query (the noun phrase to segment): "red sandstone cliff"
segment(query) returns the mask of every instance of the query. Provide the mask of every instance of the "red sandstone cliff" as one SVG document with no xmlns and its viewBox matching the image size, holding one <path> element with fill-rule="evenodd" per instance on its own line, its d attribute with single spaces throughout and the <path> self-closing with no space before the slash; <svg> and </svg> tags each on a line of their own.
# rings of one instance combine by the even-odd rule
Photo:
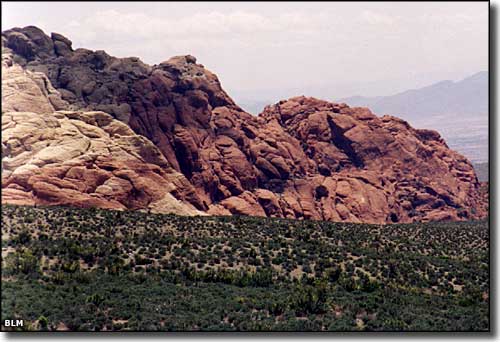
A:
<svg viewBox="0 0 500 342">
<path fill-rule="evenodd" d="M 108 113 L 113 120 L 130 128 L 130 139 L 145 139 L 144 145 L 161 155 L 155 159 L 141 160 L 157 170 L 154 174 L 165 172 L 176 175 L 174 180 L 166 176 L 164 184 L 145 171 L 142 182 L 151 184 L 152 190 L 133 186 L 133 196 L 127 192 L 126 198 L 148 198 L 143 201 L 116 200 L 125 208 L 146 208 L 168 194 L 190 209 L 211 214 L 233 214 L 376 223 L 436 220 L 458 220 L 484 217 L 487 213 L 485 200 L 481 197 L 478 181 L 470 162 L 449 148 L 436 131 L 414 129 L 396 117 L 378 117 L 365 108 L 353 108 L 312 98 L 296 97 L 268 107 L 257 117 L 244 112 L 223 90 L 216 76 L 201 65 L 191 56 L 178 56 L 154 66 L 146 65 L 136 58 L 115 59 L 102 51 L 73 50 L 70 40 L 56 33 L 49 37 L 37 28 L 29 27 L 2 32 L 2 57 L 10 61 L 4 68 L 17 68 L 42 85 L 40 92 L 25 92 L 12 77 L 2 78 L 2 98 L 4 112 L 28 111 L 22 108 L 23 102 L 33 103 L 34 98 L 47 105 L 43 110 L 50 113 L 64 110 Z M 2 161 L 4 166 L 3 194 L 16 189 L 29 195 L 29 203 L 59 203 L 36 189 L 35 183 L 18 182 L 4 160 L 5 150 Z M 65 173 L 54 174 L 43 168 L 37 172 L 38 181 L 45 182 L 44 177 L 57 177 L 61 182 L 51 179 L 52 186 L 64 188 L 75 181 Z M 18 156 L 26 150 L 9 148 L 8 158 L 29 161 Z M 90 165 L 82 163 L 79 167 L 85 170 L 106 170 L 105 166 L 95 163 Z M 174 183 L 173 190 L 165 191 L 155 197 L 149 195 L 155 187 L 170 188 L 170 183 Z M 126 176 L 113 172 L 117 192 Z M 11 131 L 10 139 L 25 141 L 22 131 Z M 96 197 L 95 187 L 74 189 Z M 108 133 L 108 144 L 115 144 L 118 138 Z M 108 157 L 121 160 L 115 153 L 112 149 Z M 57 160 L 49 167 L 59 167 L 63 160 Z M 2 138 L 3 147 L 13 145 Z M 159 211 L 174 211 L 163 205 Z M 23 197 L 18 196 L 14 202 L 23 203 Z M 92 200 L 88 205 L 104 206 Z M 82 120 L 76 113 L 72 120 Z M 6 202 L 12 201 L 12 197 L 3 197 Z M 9 118 L 19 114 L 2 114 Z M 41 131 L 39 141 L 45 141 Z M 121 137 L 121 144 L 129 138 Z M 24 167 L 21 161 L 15 167 Z"/>
</svg>

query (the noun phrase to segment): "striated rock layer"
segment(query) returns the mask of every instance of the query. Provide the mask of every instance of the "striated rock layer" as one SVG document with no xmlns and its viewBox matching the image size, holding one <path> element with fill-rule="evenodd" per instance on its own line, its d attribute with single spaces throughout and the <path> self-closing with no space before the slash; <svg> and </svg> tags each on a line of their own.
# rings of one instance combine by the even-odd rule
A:
<svg viewBox="0 0 500 342">
<path fill-rule="evenodd" d="M 412 129 L 405 121 L 389 116 L 378 117 L 365 108 L 354 108 L 306 97 L 296 97 L 268 107 L 257 117 L 244 112 L 223 90 L 216 76 L 201 65 L 191 56 L 174 57 L 158 65 L 148 66 L 136 58 L 114 58 L 103 52 L 72 48 L 72 42 L 57 33 L 49 37 L 34 26 L 2 32 L 2 43 L 5 59 L 2 103 L 9 113 L 4 115 L 13 127 L 8 135 L 15 141 L 25 134 L 15 128 L 29 116 L 25 112 L 48 112 L 61 126 L 76 125 L 75 131 L 84 123 L 102 131 L 95 136 L 82 133 L 82 139 L 69 138 L 70 142 L 102 140 L 106 146 L 121 146 L 107 149 L 106 158 L 129 161 L 109 169 L 108 183 L 74 189 L 91 198 L 106 199 L 109 206 L 128 208 L 157 208 L 161 211 L 162 196 L 169 193 L 182 205 L 211 214 L 232 214 L 377 223 L 481 218 L 487 215 L 486 203 L 479 190 L 480 186 L 471 164 L 464 157 L 449 149 L 436 131 Z M 3 155 L 4 170 L 10 167 L 4 175 L 3 193 L 14 193 L 6 201 L 20 201 L 14 190 L 24 191 L 48 203 L 58 204 L 57 196 L 41 196 L 33 183 L 18 183 L 11 168 L 23 168 L 34 176 L 41 174 L 32 167 L 40 158 L 30 152 L 26 157 L 18 157 L 14 167 L 9 153 Z M 141 174 L 144 183 L 151 183 L 151 189 L 133 187 L 125 196 L 119 191 L 130 187 L 115 179 L 116 173 L 127 174 L 123 169 Z M 98 116 L 128 132 L 117 136 L 99 122 Z M 52 168 L 64 164 L 66 156 L 47 163 Z M 71 187 L 73 180 L 68 180 L 67 187 L 54 180 L 54 189 Z M 95 167 L 105 169 L 98 158 L 91 161 Z M 131 158 L 118 151 L 134 151 Z M 106 206 L 100 202 L 88 202 L 89 205 Z M 31 144 L 21 143 L 28 152 Z M 47 124 L 38 133 L 44 136 Z M 33 120 L 43 120 L 40 116 L 32 115 Z M 22 73 L 31 75 L 25 81 Z M 65 203 L 72 204 L 69 196 Z"/>
<path fill-rule="evenodd" d="M 204 214 L 195 208 L 197 202 L 194 189 L 184 176 L 171 168 L 159 150 L 146 138 L 136 134 L 126 125 L 105 112 L 54 111 L 56 107 L 69 107 L 43 75 L 26 71 L 13 63 L 8 53 L 4 53 L 2 68 L 2 201 L 6 203 L 21 204 L 66 205 L 120 209 L 147 209 L 160 212 L 171 212 L 188 215 Z"/>
</svg>

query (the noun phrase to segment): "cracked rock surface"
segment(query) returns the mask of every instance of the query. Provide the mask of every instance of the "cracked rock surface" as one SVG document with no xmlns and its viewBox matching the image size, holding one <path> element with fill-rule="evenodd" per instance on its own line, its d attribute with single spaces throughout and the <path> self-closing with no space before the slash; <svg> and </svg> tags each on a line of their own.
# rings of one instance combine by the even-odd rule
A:
<svg viewBox="0 0 500 342">
<path fill-rule="evenodd" d="M 415 129 L 403 120 L 388 116 L 378 117 L 365 108 L 353 108 L 312 98 L 297 97 L 269 106 L 257 117 L 243 111 L 222 88 L 217 76 L 200 65 L 193 56 L 176 56 L 152 67 L 135 58 L 115 58 L 102 51 L 73 48 L 70 40 L 54 32 L 50 37 L 36 27 L 14 28 L 2 33 L 2 132 L 4 179 L 3 192 L 7 202 L 82 205 L 119 208 L 146 209 L 220 215 L 251 215 L 305 219 L 378 223 L 481 218 L 487 216 L 487 203 L 480 192 L 480 185 L 469 160 L 450 149 L 436 131 Z M 69 166 L 80 167 L 74 171 Z"/>
</svg>

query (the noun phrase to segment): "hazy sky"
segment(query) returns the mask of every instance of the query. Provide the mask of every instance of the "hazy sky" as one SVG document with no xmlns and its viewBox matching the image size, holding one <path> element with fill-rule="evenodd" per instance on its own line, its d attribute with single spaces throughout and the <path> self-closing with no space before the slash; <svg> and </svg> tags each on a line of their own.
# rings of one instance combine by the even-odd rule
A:
<svg viewBox="0 0 500 342">
<path fill-rule="evenodd" d="M 445 79 L 461 79 L 479 71 L 488 69 L 488 2 L 365 3 L 361 2 L 303 3 L 144 3 L 60 3 L 16 3 L 2 2 L 2 31 L 16 26 L 36 25 L 48 33 L 57 31 L 71 39 L 74 47 L 84 47 L 95 50 L 102 49 L 118 57 L 137 56 L 147 63 L 156 64 L 174 55 L 192 54 L 203 64 L 218 75 L 225 89 L 235 98 L 269 98 L 304 94 L 322 97 L 337 98 L 354 95 L 386 95 L 411 88 L 423 86 Z"/>
</svg>

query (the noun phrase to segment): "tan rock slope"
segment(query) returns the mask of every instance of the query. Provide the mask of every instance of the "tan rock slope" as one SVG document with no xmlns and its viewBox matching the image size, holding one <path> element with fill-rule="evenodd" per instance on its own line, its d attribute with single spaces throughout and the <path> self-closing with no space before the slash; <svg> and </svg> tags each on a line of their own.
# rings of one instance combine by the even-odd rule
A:
<svg viewBox="0 0 500 342">
<path fill-rule="evenodd" d="M 195 191 L 184 176 L 171 168 L 159 150 L 147 139 L 134 133 L 128 126 L 104 112 L 54 111 L 54 106 L 68 107 L 43 74 L 29 72 L 14 64 L 8 54 L 4 54 L 5 59 L 2 68 L 2 106 L 2 202 L 20 204 L 69 205 L 87 207 L 93 206 L 116 209 L 147 209 L 160 212 L 171 212 L 187 215 L 204 214 L 186 201 Z"/>
<path fill-rule="evenodd" d="M 354 108 L 311 98 L 297 97 L 268 107 L 257 117 L 244 112 L 223 90 L 216 76 L 207 70 L 191 56 L 178 56 L 154 66 L 146 65 L 136 58 L 114 58 L 101 51 L 73 50 L 71 41 L 57 33 L 49 37 L 34 26 L 2 32 L 3 53 L 6 57 L 6 79 L 2 78 L 2 102 L 9 111 L 2 127 L 10 137 L 2 147 L 9 151 L 18 143 L 22 146 L 17 155 L 3 153 L 4 174 L 3 193 L 12 194 L 4 201 L 22 203 L 25 197 L 16 197 L 16 191 L 27 193 L 26 204 L 34 197 L 46 204 L 68 204 L 128 208 L 153 208 L 170 211 L 170 203 L 186 206 L 185 213 L 195 209 L 211 214 L 233 214 L 376 223 L 439 220 L 459 220 L 484 217 L 487 213 L 487 204 L 480 194 L 480 185 L 469 161 L 449 148 L 436 131 L 412 129 L 406 122 L 394 117 L 377 117 L 365 108 Z M 67 170 L 52 176 L 52 169 L 67 164 L 66 153 L 79 164 L 90 158 L 92 167 L 109 172 L 106 182 L 79 186 L 75 178 L 66 179 Z M 35 171 L 47 153 L 33 148 L 31 140 L 22 138 L 39 125 L 38 133 L 52 148 L 49 154 L 62 155 L 43 165 L 46 172 Z M 18 181 L 14 173 L 19 167 L 34 178 L 41 173 L 52 177 L 53 194 L 41 193 L 33 183 Z M 72 187 L 82 195 L 78 201 L 71 202 L 72 195 L 62 200 L 55 194 L 57 188 L 63 192 Z M 68 136 L 71 153 L 67 152 L 63 141 L 51 140 L 50 134 Z M 124 174 L 139 174 L 143 183 L 133 181 Z M 45 115 L 26 115 L 27 110 L 37 113 L 52 113 L 49 121 Z M 113 159 L 114 167 L 106 167 L 101 158 Z M 88 146 L 98 150 L 99 157 L 92 159 Z M 124 133 L 114 133 L 117 126 Z M 141 188 L 137 183 L 152 185 Z M 168 193 L 178 201 L 173 203 Z M 22 126 L 31 121 L 29 128 Z"/>
</svg>

